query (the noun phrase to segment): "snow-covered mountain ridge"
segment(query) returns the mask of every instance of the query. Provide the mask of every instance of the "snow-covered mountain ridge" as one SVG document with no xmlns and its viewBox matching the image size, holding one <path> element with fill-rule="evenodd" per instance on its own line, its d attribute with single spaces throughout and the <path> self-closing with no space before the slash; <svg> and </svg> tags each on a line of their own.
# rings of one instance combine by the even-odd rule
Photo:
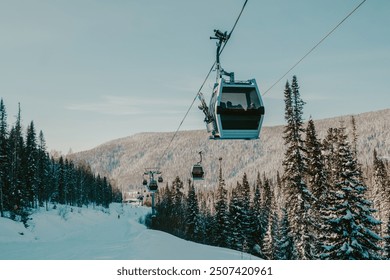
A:
<svg viewBox="0 0 390 280">
<path fill-rule="evenodd" d="M 210 186 L 214 186 L 218 178 L 219 158 L 222 157 L 223 173 L 228 186 L 234 184 L 237 180 L 241 180 L 244 172 L 246 172 L 250 181 L 254 181 L 258 172 L 274 176 L 277 171 L 282 172 L 282 162 L 284 154 L 283 126 L 276 126 L 272 127 L 263 127 L 259 140 L 209 140 L 208 135 L 205 130 L 187 131 L 180 131 L 159 163 L 159 160 L 173 136 L 173 132 L 169 133 L 141 133 L 127 137 L 110 141 L 90 150 L 69 155 L 70 158 L 76 161 L 86 161 L 91 167 L 93 171 L 114 180 L 118 187 L 124 190 L 141 188 L 142 176 L 145 168 L 159 166 L 166 182 L 172 182 L 177 175 L 183 180 L 189 179 L 191 166 L 199 160 L 198 150 L 203 152 L 203 165 L 206 173 L 204 182 L 198 183 Z M 358 138 L 359 161 L 364 165 L 371 165 L 373 152 L 375 148 L 380 156 L 390 158 L 390 108 L 379 111 L 364 113 L 355 116 Z M 329 127 L 340 127 L 340 123 L 344 123 L 348 131 L 351 131 L 351 115 L 314 121 L 319 137 L 323 139 Z"/>
</svg>

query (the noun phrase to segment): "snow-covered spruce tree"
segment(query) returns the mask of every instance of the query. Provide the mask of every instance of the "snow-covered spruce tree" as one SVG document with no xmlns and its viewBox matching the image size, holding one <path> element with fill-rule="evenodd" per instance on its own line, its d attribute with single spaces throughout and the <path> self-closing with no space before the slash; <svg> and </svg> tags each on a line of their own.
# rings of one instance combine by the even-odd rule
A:
<svg viewBox="0 0 390 280">
<path fill-rule="evenodd" d="M 251 198 L 250 193 L 250 189 L 246 174 L 244 172 L 242 184 L 238 182 L 236 187 L 232 190 L 232 194 L 231 199 L 229 205 L 230 228 L 229 241 L 230 247 L 236 250 L 243 251 L 247 252 L 252 250 L 255 244 L 252 237 L 253 235 L 253 229 L 254 227 L 253 218 L 250 205 Z"/>
<path fill-rule="evenodd" d="M 5 106 L 2 97 L 0 103 L 0 211 L 1 217 L 4 217 L 4 212 L 10 209 L 8 194 L 9 196 L 9 162 L 8 153 L 9 149 L 8 132 L 7 115 Z"/>
<path fill-rule="evenodd" d="M 157 230 L 158 229 L 171 233 L 172 233 L 171 222 L 171 218 L 173 215 L 173 190 L 169 187 L 168 182 L 165 187 L 160 189 L 158 193 L 158 202 L 156 205 L 156 210 L 158 214 L 156 218 L 156 223 L 153 224 Z"/>
<path fill-rule="evenodd" d="M 208 205 L 207 204 L 206 198 L 202 195 L 200 206 L 200 211 L 199 226 L 200 230 L 199 235 L 199 239 L 200 243 L 211 245 L 215 245 L 218 246 L 216 239 L 220 237 L 215 234 L 217 227 L 216 221 L 215 223 L 216 218 L 212 213 L 212 207 Z M 217 241 L 220 242 L 221 240 Z"/>
<path fill-rule="evenodd" d="M 58 167 L 58 201 L 56 201 L 60 204 L 65 204 L 66 198 L 66 191 L 65 172 L 66 174 L 64 158 L 62 156 L 59 158 Z"/>
<path fill-rule="evenodd" d="M 243 231 L 243 226 L 241 222 L 243 218 L 242 215 L 243 214 L 241 210 L 243 206 L 241 197 L 241 190 L 242 186 L 238 181 L 236 187 L 232 189 L 231 198 L 229 204 L 229 218 L 230 230 L 228 236 L 228 247 L 241 252 L 244 244 Z"/>
<path fill-rule="evenodd" d="M 351 116 L 352 135 L 352 151 L 355 158 L 357 158 L 357 141 L 358 139 L 357 130 L 355 118 L 354 116 Z"/>
<path fill-rule="evenodd" d="M 313 199 L 313 197 L 307 186 L 305 179 L 307 171 L 307 165 L 305 155 L 305 147 L 302 135 L 304 132 L 302 116 L 304 103 L 300 97 L 299 88 L 296 77 L 294 75 L 291 87 L 287 81 L 284 93 L 285 99 L 285 118 L 287 122 L 284 131 L 284 138 L 286 147 L 285 158 L 283 162 L 284 171 L 283 178 L 285 189 L 286 208 L 289 212 L 290 224 L 298 254 L 298 259 L 313 259 L 310 243 L 311 238 L 309 230 L 312 228 L 312 222 L 310 214 L 310 210 Z"/>
<path fill-rule="evenodd" d="M 249 184 L 246 173 L 244 173 L 242 181 L 241 195 L 242 205 L 241 211 L 242 215 L 241 226 L 242 224 L 242 236 L 244 247 L 244 251 L 251 251 L 255 244 L 253 238 L 253 234 L 254 224 L 251 206 L 251 193 Z"/>
<path fill-rule="evenodd" d="M 37 142 L 35 128 L 33 121 L 32 120 L 30 124 L 27 128 L 26 139 L 26 144 L 25 151 L 23 157 L 23 163 L 25 175 L 25 180 L 26 188 L 28 199 L 29 206 L 32 208 L 36 208 L 38 205 L 38 189 L 37 166 Z"/>
<path fill-rule="evenodd" d="M 390 258 L 390 215 L 387 220 L 386 229 L 386 234 L 384 236 L 384 250 L 383 255 L 385 259 L 389 260 Z"/>
<path fill-rule="evenodd" d="M 214 221 L 215 225 L 215 231 L 213 231 L 215 234 L 215 245 L 222 247 L 228 247 L 228 243 L 229 235 L 231 231 L 231 225 L 229 219 L 229 214 L 227 196 L 227 191 L 225 187 L 225 182 L 222 176 L 222 167 L 220 166 L 219 178 L 215 204 L 215 217 Z"/>
<path fill-rule="evenodd" d="M 340 173 L 340 165 L 338 162 L 338 158 L 336 150 L 337 149 L 336 144 L 337 146 L 337 128 L 329 128 L 327 132 L 327 134 L 323 142 L 323 153 L 325 161 L 325 165 L 328 175 L 328 184 L 332 187 L 335 183 L 337 175 L 338 174 Z"/>
<path fill-rule="evenodd" d="M 189 179 L 189 186 L 187 198 L 186 219 L 186 234 L 185 234 L 187 239 L 195 241 L 199 241 L 199 231 L 200 233 L 199 224 L 199 212 L 198 199 L 195 190 L 194 184 Z"/>
<path fill-rule="evenodd" d="M 253 230 L 253 239 L 255 244 L 254 247 L 254 254 L 259 255 L 257 256 L 263 257 L 262 249 L 264 245 L 262 244 L 266 230 L 263 226 L 264 222 L 262 221 L 263 217 L 263 213 L 262 208 L 263 204 L 262 199 L 262 189 L 263 189 L 259 171 L 258 171 L 255 187 L 252 205 L 252 210 L 251 208 L 253 223 L 254 223 Z"/>
<path fill-rule="evenodd" d="M 173 191 L 174 196 L 173 205 L 172 227 L 176 230 L 174 230 L 174 234 L 179 237 L 184 238 L 185 232 L 185 218 L 186 208 L 185 201 L 184 188 L 184 184 L 178 176 L 177 176 L 175 180 L 173 181 L 172 185 L 174 192 Z"/>
<path fill-rule="evenodd" d="M 279 241 L 278 237 L 278 223 L 279 223 L 276 204 L 275 196 L 273 191 L 270 191 L 270 202 L 268 220 L 269 218 L 268 224 L 268 228 L 263 241 L 263 253 L 265 258 L 270 260 L 274 260 L 278 258 L 277 254 L 278 250 Z"/>
<path fill-rule="evenodd" d="M 376 220 L 372 215 L 374 211 L 371 207 L 371 202 L 365 198 L 365 193 L 367 188 L 359 178 L 361 177 L 356 158 L 354 158 L 353 153 L 345 132 L 345 127 L 342 127 L 337 130 L 337 139 L 336 152 L 338 157 L 339 171 L 336 175 L 336 179 L 333 196 L 335 201 L 330 211 L 327 221 L 331 228 L 332 233 L 328 235 L 324 243 L 324 251 L 321 255 L 321 259 L 344 260 L 362 260 L 379 259 L 381 250 L 378 243 L 381 239 L 375 230 L 380 221 Z"/>
<path fill-rule="evenodd" d="M 44 136 L 42 131 L 40 131 L 38 139 L 37 150 L 37 186 L 38 206 L 40 207 L 44 206 L 44 201 L 48 201 L 47 190 L 49 187 L 48 176 L 49 172 L 50 162 L 49 157 L 46 151 L 46 144 Z"/>
<path fill-rule="evenodd" d="M 24 140 L 22 135 L 21 116 L 21 111 L 19 103 L 17 119 L 15 125 L 11 129 L 9 137 L 10 141 L 9 149 L 10 169 L 10 189 L 9 202 L 11 207 L 11 218 L 15 220 L 18 215 L 24 224 L 27 227 L 28 214 L 28 196 L 27 191 L 25 185 L 25 174 L 23 168 L 23 157 L 25 146 Z"/>
<path fill-rule="evenodd" d="M 310 214 L 312 217 L 314 222 L 311 230 L 313 239 L 309 242 L 313 245 L 313 253 L 317 256 L 322 250 L 322 243 L 324 232 L 326 225 L 323 217 L 325 214 L 327 207 L 327 201 L 329 189 L 328 180 L 328 174 L 325 167 L 325 160 L 323 155 L 321 142 L 318 140 L 314 122 L 311 118 L 307 124 L 306 134 L 306 138 L 305 142 L 306 146 L 307 170 L 307 180 L 309 189 L 314 197 L 312 208 Z"/>
<path fill-rule="evenodd" d="M 373 161 L 373 185 L 374 199 L 373 197 L 374 206 L 378 211 L 376 216 L 379 220 L 383 221 L 387 221 L 390 215 L 389 209 L 390 205 L 390 186 L 387 171 L 384 160 L 378 157 L 376 150 L 374 148 Z M 386 225 L 380 227 L 380 233 L 382 237 L 387 230 Z"/>
<path fill-rule="evenodd" d="M 289 221 L 288 212 L 284 207 L 282 210 L 282 216 L 280 221 L 279 232 L 278 236 L 279 236 L 278 240 L 277 251 L 276 249 L 275 259 L 282 260 L 295 260 L 299 259 L 297 249 L 295 245 L 294 238 L 290 225 Z"/>
<path fill-rule="evenodd" d="M 262 183 L 263 191 L 263 195 L 261 209 L 261 226 L 264 230 L 264 232 L 262 237 L 263 239 L 266 231 L 267 231 L 270 219 L 272 203 L 272 196 L 271 185 L 269 179 L 263 173 L 263 185 Z"/>
</svg>

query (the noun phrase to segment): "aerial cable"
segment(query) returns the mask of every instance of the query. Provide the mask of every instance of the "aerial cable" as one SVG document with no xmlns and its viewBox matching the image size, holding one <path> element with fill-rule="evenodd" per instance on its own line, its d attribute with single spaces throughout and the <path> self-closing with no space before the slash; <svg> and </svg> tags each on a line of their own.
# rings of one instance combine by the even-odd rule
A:
<svg viewBox="0 0 390 280">
<path fill-rule="evenodd" d="M 313 47 L 299 60 L 284 74 L 273 84 L 261 95 L 263 96 L 265 95 L 276 85 L 289 73 L 299 64 L 312 52 L 324 41 L 341 25 L 359 8 L 363 5 L 366 0 L 364 0 L 357 6 L 345 17 L 330 31 Z"/>
<path fill-rule="evenodd" d="M 170 147 L 173 141 L 177 135 L 181 127 L 193 106 L 197 98 L 201 95 L 201 91 L 203 88 L 208 79 L 216 64 L 215 60 L 199 89 L 185 114 L 178 127 L 167 146 L 163 153 L 159 159 L 158 163 L 158 167 L 160 167 L 161 163 L 160 165 L 162 159 Z M 249 0 L 245 0 L 245 3 L 244 3 L 240 12 L 226 40 L 220 50 L 219 55 L 222 54 L 222 53 L 232 34 L 245 8 L 248 1 Z"/>
</svg>

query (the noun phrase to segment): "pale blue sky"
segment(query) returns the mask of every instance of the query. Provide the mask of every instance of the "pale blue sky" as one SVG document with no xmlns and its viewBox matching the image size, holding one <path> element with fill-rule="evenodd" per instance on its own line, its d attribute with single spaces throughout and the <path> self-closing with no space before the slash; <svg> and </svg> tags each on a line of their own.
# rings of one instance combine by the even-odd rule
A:
<svg viewBox="0 0 390 280">
<path fill-rule="evenodd" d="M 107 141 L 145 131 L 175 131 L 194 97 L 215 58 L 215 41 L 208 40 L 214 29 L 230 30 L 245 0 L 126 0 L 101 1 L 83 0 L 0 1 L 0 95 L 5 101 L 9 122 L 14 124 L 17 104 L 21 103 L 24 127 L 32 120 L 44 132 L 49 149 L 79 151 L 92 148 Z M 297 74 L 303 100 L 307 102 L 304 110 L 306 120 L 310 114 L 316 119 L 390 108 L 390 95 L 388 84 L 390 69 L 390 0 L 369 0 L 295 69 L 263 97 L 266 108 L 265 127 L 284 123 L 283 91 L 286 80 Z M 261 92 L 266 90 L 362 0 L 250 0 L 221 59 L 225 70 L 234 71 L 238 79 L 256 78 Z M 203 116 L 196 103 L 182 127 L 183 130 L 204 129 Z M 215 77 L 213 72 L 203 91 L 208 100 Z"/>
</svg>

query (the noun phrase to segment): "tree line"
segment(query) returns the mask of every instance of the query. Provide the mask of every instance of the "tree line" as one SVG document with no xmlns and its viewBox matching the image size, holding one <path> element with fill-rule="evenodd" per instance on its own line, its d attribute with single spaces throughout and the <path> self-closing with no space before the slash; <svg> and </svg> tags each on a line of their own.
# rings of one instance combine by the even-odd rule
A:
<svg viewBox="0 0 390 280">
<path fill-rule="evenodd" d="M 100 175 L 95 175 L 86 163 L 77 165 L 62 156 L 55 158 L 47 153 L 45 139 L 42 131 L 37 135 L 35 125 L 32 120 L 27 127 L 25 136 L 22 129 L 20 103 L 15 124 L 8 128 L 6 109 L 2 98 L 0 104 L 0 207 L 1 217 L 8 217 L 12 219 L 22 221 L 26 226 L 32 209 L 43 207 L 49 208 L 49 204 L 54 205 L 61 204 L 73 206 L 94 205 L 100 205 L 107 208 L 112 201 L 121 201 L 121 192 L 113 187 L 106 177 L 101 178 Z"/>
<path fill-rule="evenodd" d="M 156 209 L 158 214 L 154 219 L 150 219 L 148 225 L 153 228 L 166 231 L 182 238 L 210 245 L 225 247 L 253 254 L 265 259 L 330 259 L 334 260 L 371 259 L 390 259 L 390 179 L 388 174 L 389 164 L 374 151 L 374 156 L 372 178 L 365 178 L 360 164 L 357 159 L 357 143 L 356 122 L 351 118 L 352 133 L 348 134 L 344 123 L 340 123 L 339 127 L 329 128 L 326 137 L 322 140 L 318 138 L 314 122 L 311 118 L 305 126 L 302 118 L 304 103 L 300 96 L 298 81 L 295 75 L 291 82 L 287 81 L 284 92 L 286 126 L 283 133 L 285 148 L 282 174 L 277 173 L 276 178 L 270 178 L 265 174 L 258 174 L 254 184 L 250 185 L 246 174 L 243 175 L 242 182 L 237 182 L 236 186 L 228 188 L 223 179 L 223 169 L 220 161 L 219 179 L 214 191 L 203 189 L 195 189 L 194 182 L 189 181 L 186 189 L 178 176 L 171 185 L 168 184 L 158 192 Z M 369 186 L 366 182 L 373 182 Z"/>
</svg>

